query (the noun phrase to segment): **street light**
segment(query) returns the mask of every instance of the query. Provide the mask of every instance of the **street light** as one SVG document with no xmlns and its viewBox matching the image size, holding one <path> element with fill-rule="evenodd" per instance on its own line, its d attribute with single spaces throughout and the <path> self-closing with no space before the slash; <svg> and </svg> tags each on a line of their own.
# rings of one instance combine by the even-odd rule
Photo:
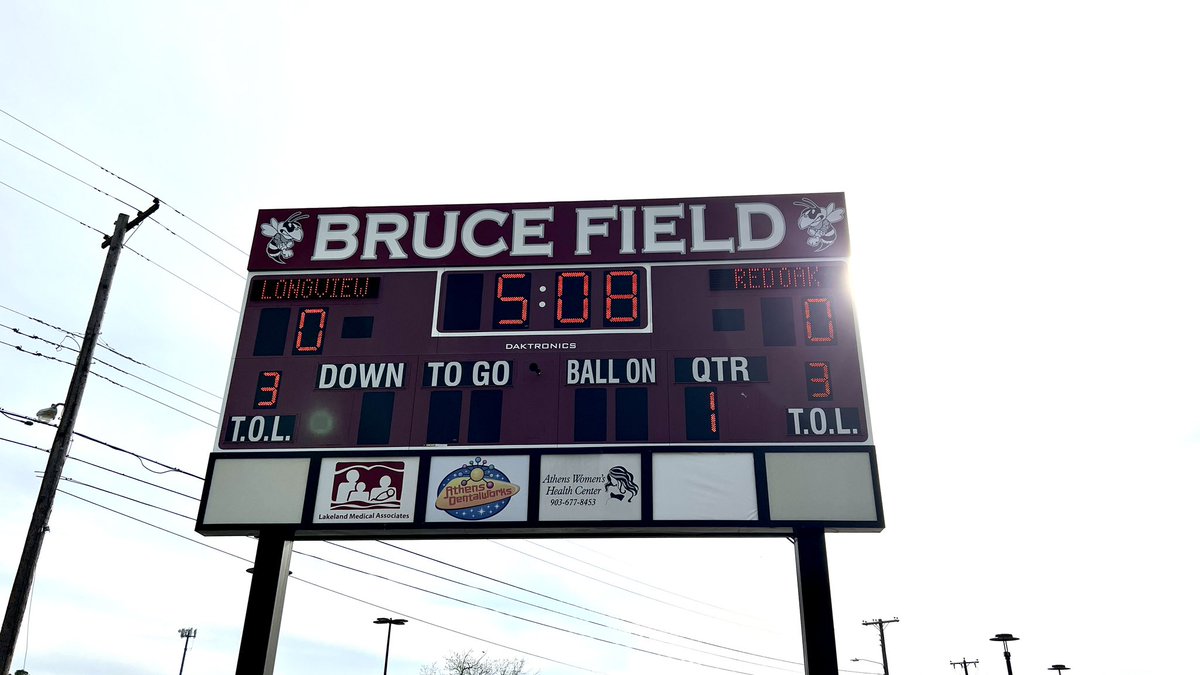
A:
<svg viewBox="0 0 1200 675">
<path fill-rule="evenodd" d="M 378 618 L 373 621 L 374 624 L 384 624 L 388 625 L 387 640 L 385 647 L 385 660 L 384 664 L 383 675 L 387 675 L 390 649 L 390 638 L 392 625 L 403 625 L 407 623 L 407 619 L 383 618 Z"/>
<path fill-rule="evenodd" d="M 181 660 L 180 675 L 182 675 L 186 658 L 187 650 L 190 639 L 195 638 L 197 634 L 197 628 L 184 628 L 178 630 L 180 637 L 185 639 L 185 643 L 183 652 L 183 656 Z"/>
<path fill-rule="evenodd" d="M 1060 664 L 1055 664 L 1046 669 L 1049 670 L 1058 671 L 1056 675 L 1062 675 L 1062 671 L 1066 670 L 1070 670 L 1070 668 L 1064 665 Z"/>
<path fill-rule="evenodd" d="M 1008 643 L 1020 639 L 1008 633 L 1002 633 L 988 639 L 991 641 L 1003 642 L 1003 652 L 1006 664 L 1008 675 L 1013 675 L 1010 654 L 1008 647 Z"/>
<path fill-rule="evenodd" d="M 865 661 L 873 663 L 875 663 L 882 666 L 881 662 L 868 659 L 854 658 L 849 659 L 853 662 Z"/>
<path fill-rule="evenodd" d="M 49 423 L 55 420 L 58 416 L 60 407 L 65 405 L 62 403 L 56 403 L 41 409 L 35 414 L 38 420 L 44 423 Z"/>
</svg>

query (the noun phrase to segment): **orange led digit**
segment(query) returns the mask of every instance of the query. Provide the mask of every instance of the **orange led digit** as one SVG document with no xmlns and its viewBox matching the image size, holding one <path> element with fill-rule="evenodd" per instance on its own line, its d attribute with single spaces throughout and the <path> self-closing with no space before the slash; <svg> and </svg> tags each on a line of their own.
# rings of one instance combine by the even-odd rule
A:
<svg viewBox="0 0 1200 675">
<path fill-rule="evenodd" d="M 315 354 L 321 351 L 327 317 L 327 310 L 322 308 L 301 309 L 297 330 L 295 344 L 295 352 Z M 316 317 L 315 322 L 310 321 L 310 317 Z"/>
<path fill-rule="evenodd" d="M 808 344 L 833 344 L 835 340 L 835 332 L 832 308 L 829 298 L 808 298 L 803 301 L 804 309 L 806 340 Z M 814 321 L 817 325 L 814 331 Z"/>
<path fill-rule="evenodd" d="M 710 423 L 710 431 L 715 435 L 718 430 L 717 425 L 716 390 L 711 390 L 708 395 L 708 404 L 710 413 L 709 417 Z"/>
<path fill-rule="evenodd" d="M 260 373 L 260 385 L 267 381 L 266 386 L 259 386 L 259 395 L 256 399 L 255 406 L 259 408 L 274 408 L 278 400 L 278 392 L 281 376 L 280 371 L 265 371 Z M 265 401 L 263 395 L 268 396 Z"/>
<path fill-rule="evenodd" d="M 520 318 L 499 319 L 497 323 L 503 326 L 527 326 L 529 313 L 528 307 L 529 301 L 527 296 L 505 296 L 504 285 L 505 280 L 525 280 L 529 275 L 525 273 L 504 273 L 497 276 L 496 293 L 497 300 L 502 303 L 520 303 Z"/>
<path fill-rule="evenodd" d="M 636 322 L 638 317 L 638 276 L 636 272 L 631 270 L 608 271 L 605 276 L 605 321 L 610 324 L 627 323 Z M 613 293 L 613 278 L 628 278 L 630 282 L 630 291 L 626 293 Z M 627 301 L 629 305 L 627 313 L 614 315 L 613 308 L 614 301 L 622 302 Z"/>
<path fill-rule="evenodd" d="M 818 399 L 829 398 L 832 393 L 830 378 L 830 371 L 828 362 L 808 362 L 806 366 L 808 370 L 807 374 L 808 394 L 809 399 Z"/>
<path fill-rule="evenodd" d="M 586 271 L 558 272 L 556 287 L 556 322 L 561 325 L 587 325 L 589 316 L 589 306 L 590 276 Z M 577 285 L 573 283 L 569 286 L 564 282 L 568 279 L 579 279 L 582 283 L 578 286 L 579 290 L 578 297 L 574 292 Z M 564 311 L 564 301 L 569 302 L 568 309 L 578 308 L 577 316 L 572 316 Z"/>
</svg>

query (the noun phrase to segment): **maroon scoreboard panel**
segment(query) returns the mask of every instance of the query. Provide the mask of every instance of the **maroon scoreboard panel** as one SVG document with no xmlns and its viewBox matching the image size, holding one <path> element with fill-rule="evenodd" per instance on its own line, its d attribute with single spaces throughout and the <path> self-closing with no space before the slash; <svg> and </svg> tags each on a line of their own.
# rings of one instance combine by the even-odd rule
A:
<svg viewBox="0 0 1200 675">
<path fill-rule="evenodd" d="M 853 301 L 848 277 L 845 205 L 840 194 L 661 200 L 262 211 L 225 403 L 198 524 L 201 533 L 240 533 L 278 526 L 303 536 L 502 536 L 783 532 L 802 523 L 852 529 L 880 529 L 882 516 Z"/>
</svg>

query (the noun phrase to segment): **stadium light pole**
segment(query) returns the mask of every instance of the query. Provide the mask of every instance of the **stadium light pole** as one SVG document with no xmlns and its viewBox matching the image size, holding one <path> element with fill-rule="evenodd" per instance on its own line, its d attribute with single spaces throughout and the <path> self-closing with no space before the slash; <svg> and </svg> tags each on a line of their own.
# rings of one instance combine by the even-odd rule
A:
<svg viewBox="0 0 1200 675">
<path fill-rule="evenodd" d="M 1002 633 L 1000 634 L 996 634 L 994 638 L 989 638 L 990 641 L 995 641 L 1003 643 L 1003 652 L 1006 664 L 1008 675 L 1013 675 L 1011 664 L 1011 655 L 1008 646 L 1008 642 L 1020 640 L 1009 633 Z"/>
<path fill-rule="evenodd" d="M 383 618 L 377 618 L 372 622 L 376 624 L 385 624 L 388 626 L 387 635 L 387 640 L 385 646 L 385 657 L 383 675 L 387 675 L 388 669 L 388 663 L 390 651 L 390 641 L 391 629 L 393 625 L 403 625 L 407 623 L 407 619 Z"/>
</svg>

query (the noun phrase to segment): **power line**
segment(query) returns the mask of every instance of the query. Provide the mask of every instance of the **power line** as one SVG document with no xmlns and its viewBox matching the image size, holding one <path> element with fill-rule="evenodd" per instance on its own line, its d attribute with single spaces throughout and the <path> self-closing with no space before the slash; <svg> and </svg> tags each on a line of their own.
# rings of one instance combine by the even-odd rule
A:
<svg viewBox="0 0 1200 675">
<path fill-rule="evenodd" d="M 99 373 L 91 373 L 97 377 L 167 408 L 215 429 L 216 425 L 161 401 Z M 29 355 L 43 358 L 70 366 L 76 365 L 62 359 L 39 352 L 26 349 L 19 345 L 0 340 L 0 344 L 11 347 L 18 351 Z"/>
<path fill-rule="evenodd" d="M 0 181 L 0 184 L 46 207 L 83 226 L 88 229 L 92 230 L 102 236 L 106 236 L 104 232 L 99 229 L 84 222 L 37 198 L 14 187 L 3 181 Z"/>
<path fill-rule="evenodd" d="M 106 350 L 131 362 L 160 374 L 179 383 L 218 399 L 222 398 L 220 395 L 213 393 L 144 362 L 129 356 L 116 349 L 102 340 L 98 340 L 98 345 Z M 82 334 L 49 323 L 41 319 L 0 304 L 0 308 L 22 317 L 63 333 L 74 338 L 83 338 Z"/>
<path fill-rule="evenodd" d="M 638 584 L 656 590 L 703 605 L 734 614 L 739 613 L 724 607 L 702 601 L 692 597 L 650 584 L 629 576 L 610 570 L 598 565 L 531 540 L 523 540 L 526 544 L 540 548 L 618 577 Z"/>
<path fill-rule="evenodd" d="M 94 190 L 136 211 L 137 207 L 105 191 L 100 188 L 85 181 L 42 158 L 0 137 L 1 142 L 26 155 Z"/>
<path fill-rule="evenodd" d="M 712 656 L 740 662 L 755 666 L 795 672 L 791 670 L 703 650 L 605 624 L 594 620 L 564 612 L 496 592 L 489 589 L 439 575 L 362 551 L 342 544 L 326 542 L 333 546 L 408 570 L 444 581 L 492 595 L 533 608 L 548 612 L 603 628 L 620 632 L 636 637 L 676 647 L 688 649 Z M 691 638 L 683 638 L 694 642 L 718 648 L 750 655 L 763 659 L 774 660 L 801 666 L 803 663 L 785 660 L 744 651 Z M 651 630 L 659 630 L 647 626 Z M 616 620 L 632 623 L 621 619 Z M 599 613 L 589 609 L 592 613 Z"/>
<path fill-rule="evenodd" d="M 201 501 L 198 497 L 149 481 L 126 474 L 93 462 L 74 456 L 68 456 L 68 461 L 76 462 L 152 487 L 195 501 Z M 0 441 L 2 441 L 48 453 L 49 449 L 0 436 Z"/>
<path fill-rule="evenodd" d="M 125 248 L 157 268 L 182 282 L 232 311 L 238 312 L 237 309 L 197 286 L 164 267 L 141 253 L 129 247 Z"/>
<path fill-rule="evenodd" d="M 461 636 L 476 640 L 545 661 L 588 672 L 598 672 L 582 666 L 544 656 L 454 629 L 379 605 L 346 593 L 332 589 L 293 575 L 292 580 L 312 586 L 354 601 L 412 619 L 423 624 Z M 191 538 L 109 507 L 79 496 L 59 488 L 60 493 L 165 533 L 174 536 L 253 565 L 255 561 Z"/>
<path fill-rule="evenodd" d="M 62 480 L 74 484 L 79 485 L 132 502 L 189 520 L 193 520 L 193 516 L 186 515 L 148 502 L 136 499 L 132 497 L 81 481 L 63 476 Z"/>
<path fill-rule="evenodd" d="M 31 130 L 121 181 L 140 191 L 151 198 L 158 199 L 155 195 L 126 179 L 38 129 L 11 114 L 7 110 L 0 109 L 0 112 Z M 160 203 L 174 211 L 181 216 L 195 224 L 203 230 L 242 254 L 248 256 L 248 253 L 180 211 L 175 207 L 160 199 Z"/>
<path fill-rule="evenodd" d="M 1 142 L 86 186 L 107 197 L 136 211 L 137 207 L 70 173 L 48 161 L 0 137 Z M 149 220 L 157 224 L 169 233 L 225 269 L 244 280 L 245 275 L 222 262 L 186 238 L 180 235 L 157 219 L 150 216 Z"/>
<path fill-rule="evenodd" d="M 701 667 L 744 675 L 752 675 L 751 673 L 699 662 L 686 658 L 674 656 L 635 646 L 623 644 L 615 641 L 542 622 L 498 609 L 489 607 L 399 581 L 382 575 L 358 569 L 351 566 L 325 559 L 312 554 L 293 551 L 293 553 L 316 559 L 331 565 L 353 571 L 454 602 L 467 605 L 502 615 L 516 620 L 610 645 Z"/>
<path fill-rule="evenodd" d="M 385 541 L 379 541 L 380 544 L 451 568 L 469 574 L 540 597 L 558 602 L 565 605 L 593 613 L 603 617 L 623 622 L 641 628 L 652 630 L 674 637 L 715 647 L 771 660 L 797 665 L 803 665 L 803 663 L 795 661 L 762 655 L 709 642 L 641 623 L 607 613 L 527 588 L 459 566 L 438 559 Z"/>
<path fill-rule="evenodd" d="M 305 555 L 329 564 L 346 568 L 359 573 L 384 579 L 400 585 L 489 611 L 497 612 L 515 619 L 566 632 L 576 635 L 670 659 L 679 660 L 701 666 L 738 673 L 743 672 L 701 663 L 627 645 L 556 626 L 449 596 L 375 574 L 314 555 L 297 551 L 298 555 Z M 431 573 L 342 545 L 330 542 L 333 546 L 377 560 L 459 585 L 490 593 L 506 599 L 612 630 L 621 630 L 601 623 L 564 613 L 523 601 L 459 581 Z M 64 478 L 64 480 L 145 506 L 166 512 L 181 518 L 192 520 L 192 516 L 172 511 L 163 507 L 72 478 Z M 749 661 L 711 652 L 698 650 L 707 655 L 748 664 L 754 666 L 794 672 L 788 669 Z M 781 661 L 803 666 L 802 663 L 783 660 L 751 653 L 710 643 L 703 643 L 719 648 L 748 654 L 764 659 Z M 683 646 L 656 638 L 627 631 L 623 631 L 635 637 L 647 639 L 678 647 Z M 40 449 L 34 446 L 17 442 L 17 444 Z M 147 481 L 138 481 L 161 487 Z M 697 642 L 704 642 L 688 638 L 684 638 Z"/>
<path fill-rule="evenodd" d="M 135 254 L 166 273 L 224 306 L 232 311 L 237 312 L 235 308 L 171 271 L 139 252 L 126 245 L 125 249 Z M 87 228 L 107 237 L 104 232 L 54 207 L 49 204 L 26 193 L 0 180 L 0 185 L 3 185 L 28 198 Z"/>
<path fill-rule="evenodd" d="M 532 554 L 491 539 L 493 544 L 539 561 L 543 563 L 602 584 L 642 598 L 711 619 L 730 622 L 736 625 L 748 626 L 703 612 L 635 591 L 589 575 L 544 559 Z"/>
<path fill-rule="evenodd" d="M 194 406 L 201 407 L 205 410 L 215 414 L 221 414 L 221 412 L 203 404 L 198 401 L 194 401 L 179 393 L 148 380 L 141 376 L 135 375 L 131 372 L 109 363 L 99 357 L 91 359 L 99 364 L 106 365 L 120 374 L 129 376 L 154 388 L 188 402 Z M 0 322 L 0 328 L 6 328 L 21 336 L 37 341 L 44 342 L 48 345 L 72 352 L 80 353 L 74 348 L 57 345 L 43 337 L 29 333 L 7 324 Z"/>
<path fill-rule="evenodd" d="M 178 473 L 203 481 L 203 477 L 187 471 L 173 467 L 153 459 L 107 442 L 81 432 L 75 429 L 72 435 L 77 436 L 117 451 L 137 458 L 144 468 L 153 473 L 159 474 Z M 50 427 L 57 426 L 32 417 L 0 408 L 0 413 L 10 418 L 17 419 L 34 424 L 39 424 Z M 147 462 L 163 467 L 165 471 L 155 471 L 145 466 Z"/>
</svg>

